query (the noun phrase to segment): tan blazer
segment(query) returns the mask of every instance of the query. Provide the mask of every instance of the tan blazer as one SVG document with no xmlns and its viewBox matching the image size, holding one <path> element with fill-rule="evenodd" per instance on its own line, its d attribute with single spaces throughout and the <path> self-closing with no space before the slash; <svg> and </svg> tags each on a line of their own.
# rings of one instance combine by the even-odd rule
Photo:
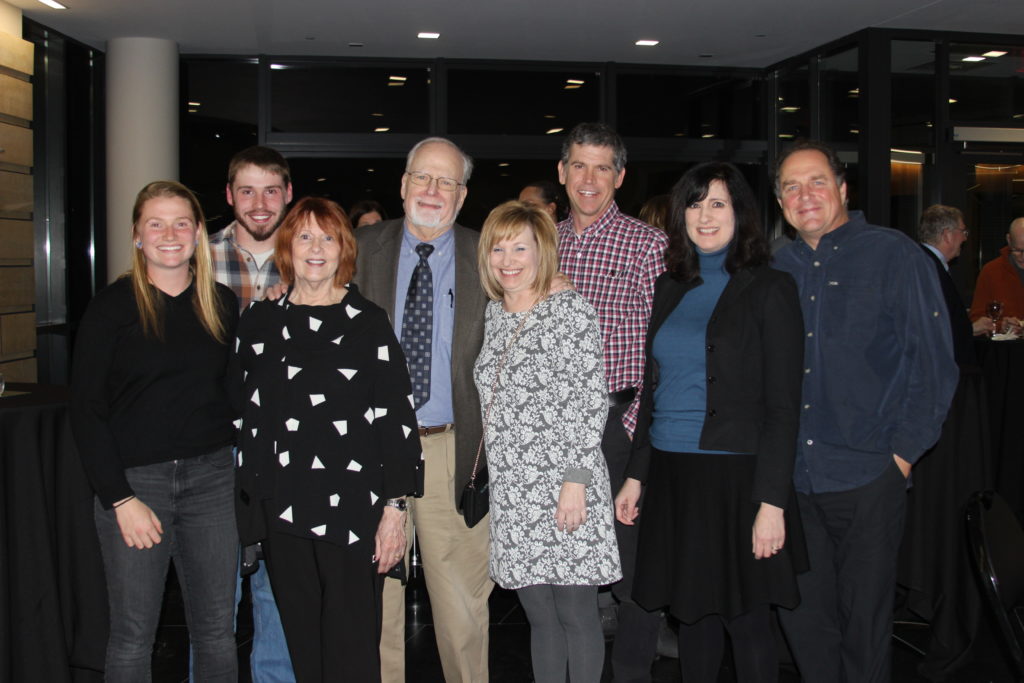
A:
<svg viewBox="0 0 1024 683">
<path fill-rule="evenodd" d="M 455 314 L 451 358 L 451 375 L 456 447 L 456 467 L 453 491 L 457 507 L 462 491 L 469 479 L 482 431 L 479 399 L 473 377 L 473 367 L 482 345 L 484 326 L 484 312 L 488 300 L 481 286 L 477 269 L 477 247 L 479 232 L 457 225 L 453 226 L 455 241 Z M 393 322 L 395 312 L 397 268 L 402 240 L 404 219 L 393 219 L 359 229 L 355 232 L 358 244 L 357 271 L 354 280 L 363 295 L 384 309 Z"/>
</svg>

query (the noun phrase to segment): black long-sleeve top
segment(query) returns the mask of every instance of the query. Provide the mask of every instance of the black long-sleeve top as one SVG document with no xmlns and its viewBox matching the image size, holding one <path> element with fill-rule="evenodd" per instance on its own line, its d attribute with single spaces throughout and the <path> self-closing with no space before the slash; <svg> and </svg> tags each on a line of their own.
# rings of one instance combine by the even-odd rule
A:
<svg viewBox="0 0 1024 683">
<path fill-rule="evenodd" d="M 265 505 L 273 526 L 280 532 L 329 542 L 372 557 L 375 533 L 386 499 L 422 492 L 421 450 L 406 360 L 384 311 L 361 295 L 354 283 L 340 304 L 321 306 L 295 305 L 287 299 L 254 303 L 241 317 L 233 372 L 245 380 L 238 407 L 243 416 L 239 434 L 239 468 L 237 472 L 239 533 L 244 544 L 261 540 L 267 530 L 260 523 L 259 505 Z"/>
<path fill-rule="evenodd" d="M 163 339 L 143 335 L 130 278 L 121 278 L 94 296 L 82 320 L 73 357 L 70 410 L 73 431 L 87 476 L 105 509 L 133 494 L 124 469 L 198 456 L 234 442 L 234 417 L 225 384 L 231 344 L 217 343 L 202 326 L 193 307 L 193 285 L 175 297 L 158 292 L 162 301 Z M 238 316 L 237 300 L 230 288 L 216 285 L 228 340 L 233 338 Z"/>
</svg>

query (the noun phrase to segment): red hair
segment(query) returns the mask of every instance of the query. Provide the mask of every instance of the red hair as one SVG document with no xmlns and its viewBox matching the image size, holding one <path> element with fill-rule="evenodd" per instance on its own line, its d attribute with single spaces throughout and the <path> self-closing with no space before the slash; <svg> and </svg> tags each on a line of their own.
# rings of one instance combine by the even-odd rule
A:
<svg viewBox="0 0 1024 683">
<path fill-rule="evenodd" d="M 295 275 L 292 260 L 292 242 L 296 231 L 303 227 L 312 220 L 326 234 L 333 236 L 340 246 L 339 263 L 334 279 L 334 284 L 339 287 L 348 284 L 355 275 L 357 246 L 348 217 L 338 204 L 329 199 L 317 197 L 305 197 L 295 204 L 288 213 L 278 230 L 275 248 L 275 264 L 284 282 L 294 283 Z"/>
</svg>

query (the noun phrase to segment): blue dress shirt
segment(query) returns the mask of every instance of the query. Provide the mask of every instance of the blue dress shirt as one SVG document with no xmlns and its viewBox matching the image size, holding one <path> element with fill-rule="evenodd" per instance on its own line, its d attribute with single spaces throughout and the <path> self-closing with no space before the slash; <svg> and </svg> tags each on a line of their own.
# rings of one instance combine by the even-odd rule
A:
<svg viewBox="0 0 1024 683">
<path fill-rule="evenodd" d="M 451 355 L 454 320 L 455 276 L 454 268 L 455 246 L 453 230 L 448 230 L 428 243 L 434 246 L 434 250 L 428 257 L 434 290 L 433 325 L 430 388 L 430 398 L 416 411 L 419 424 L 423 426 L 434 426 L 454 422 L 451 386 Z M 400 340 L 406 297 L 410 280 L 420 257 L 414 248 L 423 241 L 413 235 L 405 225 L 397 270 L 394 324 L 396 337 Z"/>
<path fill-rule="evenodd" d="M 775 267 L 791 274 L 797 283 L 805 325 L 805 370 L 798 446 L 794 472 L 794 487 L 804 494 L 851 490 L 875 480 L 892 462 L 893 453 L 912 463 L 937 441 L 959 377 L 953 354 L 948 314 L 933 265 L 915 243 L 899 231 L 869 225 L 860 211 L 850 211 L 848 223 L 822 236 L 815 250 L 800 238 L 776 252 Z"/>
</svg>

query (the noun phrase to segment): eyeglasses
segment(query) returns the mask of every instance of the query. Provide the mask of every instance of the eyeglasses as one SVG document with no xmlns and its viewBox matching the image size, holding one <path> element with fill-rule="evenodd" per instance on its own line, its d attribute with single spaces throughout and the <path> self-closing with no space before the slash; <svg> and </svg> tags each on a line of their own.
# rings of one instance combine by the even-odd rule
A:
<svg viewBox="0 0 1024 683">
<path fill-rule="evenodd" d="M 961 232 L 963 236 L 966 240 L 969 234 L 969 230 L 965 228 L 954 228 L 955 231 Z"/>
<path fill-rule="evenodd" d="M 449 192 L 455 192 L 458 188 L 465 184 L 451 178 L 441 177 L 435 177 L 429 174 L 418 172 L 406 172 L 413 184 L 425 187 L 429 187 L 432 181 L 436 181 L 438 189 Z"/>
</svg>

